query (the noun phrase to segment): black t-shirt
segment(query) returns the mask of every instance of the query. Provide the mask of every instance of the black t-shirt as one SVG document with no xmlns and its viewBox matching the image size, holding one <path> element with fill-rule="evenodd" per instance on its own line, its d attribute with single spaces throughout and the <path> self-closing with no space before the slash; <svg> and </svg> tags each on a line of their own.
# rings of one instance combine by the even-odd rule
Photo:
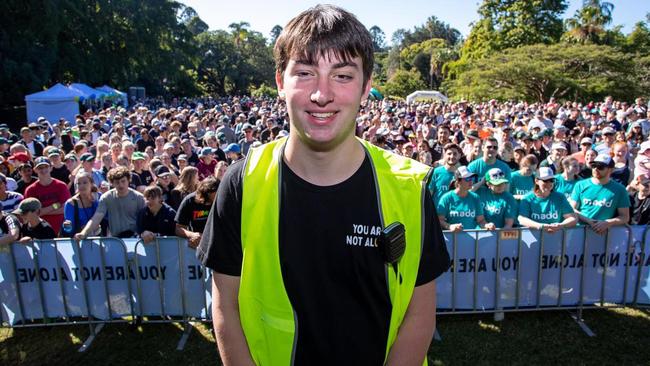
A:
<svg viewBox="0 0 650 366">
<path fill-rule="evenodd" d="M 186 196 L 179 205 L 175 219 L 176 223 L 188 227 L 190 231 L 202 233 L 204 230 L 212 204 L 203 204 L 196 202 L 195 198 L 196 196 L 196 191 Z"/>
<path fill-rule="evenodd" d="M 59 180 L 67 184 L 70 182 L 70 174 L 71 174 L 69 170 L 65 164 L 64 164 L 60 166 L 62 167 L 57 168 L 53 166 L 52 165 L 51 174 L 52 178 L 58 179 Z"/>
<path fill-rule="evenodd" d="M 56 238 L 56 233 L 48 222 L 40 218 L 40 223 L 34 227 L 30 227 L 27 223 L 22 224 L 21 229 L 21 237 L 29 237 L 33 239 L 51 239 Z"/>
<path fill-rule="evenodd" d="M 132 172 L 139 177 L 141 184 L 141 185 L 148 186 L 153 182 L 153 177 L 151 173 L 147 170 L 142 170 L 139 174 L 136 170 Z"/>
<path fill-rule="evenodd" d="M 379 250 L 374 244 L 381 227 L 376 191 L 370 159 L 366 158 L 360 169 L 349 179 L 337 185 L 325 187 L 313 185 L 298 177 L 283 162 L 280 212 L 279 249 L 282 275 L 287 293 L 298 319 L 297 343 L 295 359 L 296 364 L 383 364 L 391 312 L 391 306 L 386 279 L 386 266 Z M 206 266 L 221 273 L 240 277 L 242 260 L 241 239 L 240 235 L 242 186 L 241 181 L 242 161 L 230 166 L 218 191 L 215 207 L 211 212 L 197 255 Z M 425 213 L 426 217 L 425 242 L 415 286 L 426 284 L 444 272 L 449 267 L 449 258 L 432 200 L 427 189 L 425 200 Z M 419 202 L 414 202 L 413 210 L 420 210 Z"/>
<path fill-rule="evenodd" d="M 646 197 L 645 199 L 639 199 L 638 194 L 639 193 L 635 193 L 630 196 L 630 225 L 646 225 L 650 224 L 650 197 Z"/>
</svg>

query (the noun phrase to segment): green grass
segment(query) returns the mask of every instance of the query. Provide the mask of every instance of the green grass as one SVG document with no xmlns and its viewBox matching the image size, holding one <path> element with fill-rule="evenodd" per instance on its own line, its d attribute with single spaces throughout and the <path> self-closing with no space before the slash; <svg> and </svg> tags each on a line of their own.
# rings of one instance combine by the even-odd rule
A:
<svg viewBox="0 0 650 366">
<path fill-rule="evenodd" d="M 445 315 L 438 318 L 439 331 L 442 337 L 442 342 L 433 341 L 429 354 L 430 364 L 441 365 L 650 365 L 650 310 L 625 309 L 591 310 L 584 312 L 585 323 L 598 335 L 593 338 L 587 336 L 565 311 L 555 311 L 520 313 L 507 313 L 504 322 L 494 322 L 491 315 Z M 0 329 L 0 365 L 196 365 L 219 364 L 218 353 L 208 326 L 197 323 L 183 352 L 174 350 L 183 332 L 180 326 L 172 324 L 148 324 L 136 327 L 125 324 L 106 325 L 86 353 L 77 353 L 78 349 L 89 334 L 88 326 L 61 326 L 45 328 Z"/>
</svg>

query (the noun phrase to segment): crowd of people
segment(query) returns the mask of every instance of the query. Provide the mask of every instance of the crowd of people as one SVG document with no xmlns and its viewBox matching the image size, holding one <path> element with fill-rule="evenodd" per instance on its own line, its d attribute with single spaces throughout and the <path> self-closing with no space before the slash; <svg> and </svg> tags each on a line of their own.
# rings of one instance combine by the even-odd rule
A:
<svg viewBox="0 0 650 366">
<path fill-rule="evenodd" d="M 157 99 L 153 104 L 141 103 L 129 108 L 112 106 L 78 115 L 75 121 L 39 119 L 14 132 L 5 124 L 0 124 L 0 191 L 2 243 L 62 237 L 81 239 L 92 236 L 140 237 L 147 243 L 159 236 L 179 236 L 187 239 L 192 247 L 198 245 L 221 178 L 231 162 L 245 158 L 250 148 L 288 135 L 289 125 L 285 103 L 280 99 L 257 99 L 246 97 L 232 97 L 220 99 L 174 100 L 166 104 Z M 535 104 L 507 102 L 466 103 L 368 101 L 360 107 L 356 122 L 357 137 L 433 167 L 429 185 L 442 228 L 451 231 L 524 227 L 553 231 L 579 224 L 588 225 L 601 234 L 614 225 L 649 224 L 650 215 L 650 110 L 642 97 L 629 104 L 607 98 L 601 102 L 580 103 L 551 101 Z"/>
</svg>

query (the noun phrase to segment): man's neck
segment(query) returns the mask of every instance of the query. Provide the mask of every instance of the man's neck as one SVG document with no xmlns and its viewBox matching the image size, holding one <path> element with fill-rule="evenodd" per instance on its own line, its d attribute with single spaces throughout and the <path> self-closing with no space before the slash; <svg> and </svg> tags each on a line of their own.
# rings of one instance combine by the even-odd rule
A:
<svg viewBox="0 0 650 366">
<path fill-rule="evenodd" d="M 361 165 L 365 157 L 365 152 L 363 146 L 352 136 L 330 151 L 314 151 L 303 144 L 296 135 L 291 135 L 286 144 L 285 149 L 284 160 L 291 170 L 301 178 L 313 184 L 321 186 L 330 186 L 343 182 L 354 174 Z"/>
<path fill-rule="evenodd" d="M 39 225 L 40 223 L 40 219 L 41 218 L 37 217 L 31 220 L 27 220 L 27 223 L 29 228 L 33 228 Z"/>
<path fill-rule="evenodd" d="M 491 165 L 495 163 L 496 161 L 496 157 L 491 158 L 485 157 L 483 158 L 485 162 L 487 165 Z"/>
<path fill-rule="evenodd" d="M 455 165 L 450 165 L 450 164 L 446 162 L 445 161 L 444 166 L 447 171 L 455 172 L 456 170 L 456 165 L 454 164 Z"/>
<path fill-rule="evenodd" d="M 41 185 L 46 186 L 50 185 L 52 183 L 53 177 L 52 179 L 49 175 L 48 177 L 39 177 L 38 180 Z"/>
<path fill-rule="evenodd" d="M 605 176 L 607 177 L 600 178 L 592 177 L 592 182 L 596 184 L 603 185 L 607 184 L 609 182 L 610 178 L 609 176 Z"/>
<path fill-rule="evenodd" d="M 116 189 L 117 196 L 120 197 L 126 197 L 128 195 L 129 191 L 128 187 L 127 189 L 122 192 L 120 192 L 120 191 Z"/>
<path fill-rule="evenodd" d="M 156 216 L 158 212 L 159 212 L 162 207 L 162 205 L 161 205 L 157 207 L 149 208 L 150 212 L 154 215 L 152 216 Z"/>
</svg>

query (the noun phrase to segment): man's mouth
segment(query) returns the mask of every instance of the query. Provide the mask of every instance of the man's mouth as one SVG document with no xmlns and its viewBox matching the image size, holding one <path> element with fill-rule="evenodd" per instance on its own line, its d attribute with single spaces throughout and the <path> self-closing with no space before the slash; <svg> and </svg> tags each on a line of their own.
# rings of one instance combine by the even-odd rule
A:
<svg viewBox="0 0 650 366">
<path fill-rule="evenodd" d="M 324 119 L 322 120 L 329 118 L 335 114 L 337 112 L 309 112 L 307 113 L 314 117 L 318 119 Z"/>
</svg>

